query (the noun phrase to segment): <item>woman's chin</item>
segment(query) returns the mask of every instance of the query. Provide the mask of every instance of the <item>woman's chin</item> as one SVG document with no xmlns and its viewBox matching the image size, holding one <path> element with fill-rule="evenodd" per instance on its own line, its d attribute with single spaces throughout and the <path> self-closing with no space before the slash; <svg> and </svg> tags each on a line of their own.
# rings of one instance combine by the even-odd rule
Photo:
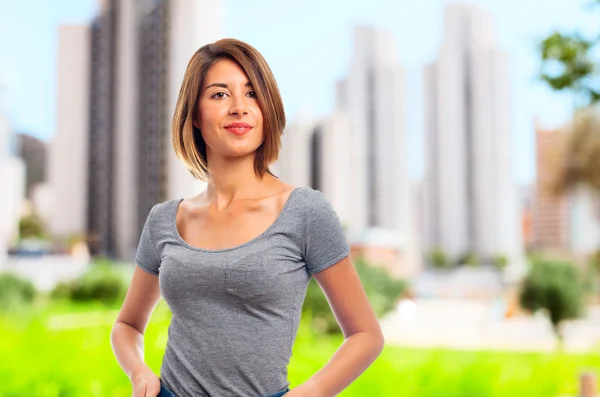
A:
<svg viewBox="0 0 600 397">
<path fill-rule="evenodd" d="M 240 148 L 236 148 L 238 149 L 234 149 L 227 151 L 227 152 L 224 156 L 224 157 L 234 159 L 241 159 L 249 157 L 254 157 L 256 150 L 257 149 L 247 148 L 242 149 Z"/>
</svg>

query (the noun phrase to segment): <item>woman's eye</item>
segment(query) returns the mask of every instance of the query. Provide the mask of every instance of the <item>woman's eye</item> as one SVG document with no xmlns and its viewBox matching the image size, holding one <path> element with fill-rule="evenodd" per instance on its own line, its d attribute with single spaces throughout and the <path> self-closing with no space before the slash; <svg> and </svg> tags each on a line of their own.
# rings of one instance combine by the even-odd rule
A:
<svg viewBox="0 0 600 397">
<path fill-rule="evenodd" d="M 214 94 L 213 93 L 212 98 L 218 99 L 222 99 L 224 98 L 226 94 L 223 92 L 218 92 Z"/>
<path fill-rule="evenodd" d="M 252 98 L 256 98 L 256 92 L 254 91 L 249 91 L 247 95 Z"/>
</svg>

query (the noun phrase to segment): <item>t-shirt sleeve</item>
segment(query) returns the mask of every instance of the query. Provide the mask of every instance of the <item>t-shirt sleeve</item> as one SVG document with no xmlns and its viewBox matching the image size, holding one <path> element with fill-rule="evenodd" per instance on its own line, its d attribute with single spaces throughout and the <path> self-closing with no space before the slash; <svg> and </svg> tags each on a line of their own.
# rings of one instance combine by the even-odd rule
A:
<svg viewBox="0 0 600 397">
<path fill-rule="evenodd" d="M 152 228 L 152 215 L 155 207 L 153 207 L 146 219 L 140 238 L 135 257 L 135 261 L 137 265 L 147 272 L 159 276 L 159 269 L 161 261 L 155 241 L 153 239 L 151 230 Z"/>
<path fill-rule="evenodd" d="M 309 204 L 309 209 L 307 219 L 305 237 L 304 258 L 307 269 L 310 274 L 318 273 L 337 263 L 349 255 L 350 249 L 342 226 L 338 216 L 330 203 L 320 191 L 315 191 L 314 197 Z"/>
</svg>

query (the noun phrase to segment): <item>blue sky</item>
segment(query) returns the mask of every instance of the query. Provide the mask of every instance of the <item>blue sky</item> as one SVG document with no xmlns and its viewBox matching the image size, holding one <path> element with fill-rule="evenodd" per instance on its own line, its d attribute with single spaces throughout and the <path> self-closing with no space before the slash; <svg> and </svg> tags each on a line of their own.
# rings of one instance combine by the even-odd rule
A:
<svg viewBox="0 0 600 397">
<path fill-rule="evenodd" d="M 299 1 L 262 0 L 258 1 L 224 0 L 223 35 L 245 40 L 261 51 L 274 71 L 283 96 L 289 120 L 299 111 L 317 116 L 327 114 L 333 107 L 335 81 L 345 75 L 351 55 L 352 27 L 358 24 L 369 24 L 392 30 L 396 38 L 397 58 L 407 69 L 407 102 L 409 107 L 407 125 L 411 175 L 419 179 L 423 174 L 423 163 L 421 67 L 435 59 L 442 37 L 444 0 L 400 1 L 396 0 L 336 1 L 305 0 Z M 534 179 L 533 134 L 533 121 L 536 116 L 549 126 L 557 125 L 568 119 L 572 101 L 567 96 L 552 93 L 535 80 L 539 65 L 535 47 L 540 38 L 554 29 L 579 29 L 590 34 L 596 33 L 600 12 L 591 13 L 585 9 L 586 0 L 472 0 L 466 2 L 478 5 L 493 14 L 498 45 L 511 54 L 512 116 L 515 177 L 520 184 Z M 54 134 L 55 120 L 57 27 L 61 23 L 86 23 L 94 14 L 97 2 L 93 0 L 0 0 L 0 87 L 4 88 L 4 103 L 16 131 L 28 132 L 47 141 Z"/>
</svg>

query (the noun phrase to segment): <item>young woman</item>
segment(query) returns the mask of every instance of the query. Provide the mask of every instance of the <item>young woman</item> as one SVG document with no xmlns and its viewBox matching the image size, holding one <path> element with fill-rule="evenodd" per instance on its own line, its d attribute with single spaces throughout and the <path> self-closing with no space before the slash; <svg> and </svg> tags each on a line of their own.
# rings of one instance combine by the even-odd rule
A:
<svg viewBox="0 0 600 397">
<path fill-rule="evenodd" d="M 282 101 L 272 72 L 263 58 L 252 46 L 238 40 L 224 39 L 200 48 L 193 56 L 186 70 L 172 123 L 172 138 L 175 151 L 194 176 L 208 182 L 207 190 L 195 197 L 168 201 L 154 206 L 147 217 L 135 258 L 137 265 L 126 297 L 111 334 L 111 341 L 117 360 L 131 381 L 134 397 L 166 396 L 257 397 L 321 397 L 337 395 L 361 374 L 378 356 L 384 346 L 381 331 L 349 256 L 349 248 L 336 213 L 321 193 L 306 187 L 292 187 L 271 174 L 268 166 L 277 159 L 285 118 Z M 326 365 L 304 383 L 290 390 L 286 373 L 310 276 L 315 278 L 326 295 L 345 337 L 344 342 Z M 168 341 L 159 379 L 143 361 L 143 334 L 161 293 L 172 312 Z"/>
</svg>

